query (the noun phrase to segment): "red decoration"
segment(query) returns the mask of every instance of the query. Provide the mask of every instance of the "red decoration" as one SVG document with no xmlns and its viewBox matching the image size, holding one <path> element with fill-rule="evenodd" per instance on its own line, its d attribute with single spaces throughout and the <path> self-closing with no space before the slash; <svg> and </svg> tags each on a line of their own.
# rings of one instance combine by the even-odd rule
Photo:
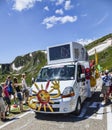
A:
<svg viewBox="0 0 112 130">
<path fill-rule="evenodd" d="M 91 73 L 90 68 L 86 68 L 85 71 L 85 73 L 86 79 L 90 79 Z"/>
</svg>

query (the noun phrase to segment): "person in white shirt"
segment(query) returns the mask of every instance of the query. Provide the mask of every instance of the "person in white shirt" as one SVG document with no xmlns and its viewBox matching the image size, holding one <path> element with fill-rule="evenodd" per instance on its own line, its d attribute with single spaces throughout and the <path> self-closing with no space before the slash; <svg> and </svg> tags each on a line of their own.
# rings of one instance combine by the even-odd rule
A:
<svg viewBox="0 0 112 130">
<path fill-rule="evenodd" d="M 24 72 L 22 75 L 22 81 L 21 79 L 22 86 L 23 98 L 25 102 L 26 105 L 28 100 L 29 94 L 29 92 L 26 81 L 25 77 L 26 79 L 26 74 Z"/>
</svg>

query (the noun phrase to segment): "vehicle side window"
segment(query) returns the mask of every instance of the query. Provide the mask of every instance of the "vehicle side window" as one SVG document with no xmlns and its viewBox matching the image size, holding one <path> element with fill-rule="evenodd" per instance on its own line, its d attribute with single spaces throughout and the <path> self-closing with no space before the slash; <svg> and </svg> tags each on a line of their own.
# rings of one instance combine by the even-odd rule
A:
<svg viewBox="0 0 112 130">
<path fill-rule="evenodd" d="M 78 82 L 80 78 L 80 74 L 82 73 L 81 65 L 78 65 L 77 74 L 77 80 Z"/>
<path fill-rule="evenodd" d="M 48 77 L 47 73 L 47 69 L 43 69 L 41 72 L 41 78 L 45 78 L 44 79 Z"/>
<path fill-rule="evenodd" d="M 85 67 L 84 66 L 78 65 L 77 76 L 77 81 L 81 81 L 80 80 L 81 77 L 80 77 L 82 73 L 85 73 Z"/>
<path fill-rule="evenodd" d="M 81 66 L 82 73 L 85 73 L 85 67 L 83 66 Z"/>
</svg>

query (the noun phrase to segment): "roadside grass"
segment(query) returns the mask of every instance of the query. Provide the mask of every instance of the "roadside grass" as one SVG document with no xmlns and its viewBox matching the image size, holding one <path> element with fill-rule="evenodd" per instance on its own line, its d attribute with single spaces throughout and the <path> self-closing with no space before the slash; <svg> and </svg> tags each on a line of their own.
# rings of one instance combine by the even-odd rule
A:
<svg viewBox="0 0 112 130">
<path fill-rule="evenodd" d="M 10 117 L 10 118 L 15 116 L 16 115 L 29 111 L 30 109 L 28 105 L 23 105 L 23 111 L 21 112 L 18 104 L 15 105 L 13 99 L 11 102 L 12 106 L 11 104 L 11 109 L 9 115 L 5 115 L 9 117 Z"/>
</svg>

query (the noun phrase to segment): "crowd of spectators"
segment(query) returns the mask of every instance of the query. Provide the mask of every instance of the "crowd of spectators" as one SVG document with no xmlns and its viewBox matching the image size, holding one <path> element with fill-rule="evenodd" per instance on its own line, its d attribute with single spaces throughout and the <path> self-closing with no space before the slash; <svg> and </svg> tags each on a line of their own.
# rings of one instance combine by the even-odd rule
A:
<svg viewBox="0 0 112 130">
<path fill-rule="evenodd" d="M 11 106 L 12 104 L 16 106 L 20 106 L 19 107 L 20 112 L 23 112 L 24 111 L 23 106 L 23 104 L 26 104 L 26 106 L 28 102 L 29 92 L 28 87 L 26 81 L 26 74 L 24 74 L 26 73 L 22 74 L 21 78 L 21 82 L 19 84 L 17 77 L 13 77 L 13 80 L 10 75 L 8 76 L 7 77 L 6 81 L 3 83 L 1 83 L 0 88 L 0 120 L 2 121 L 6 121 L 10 119 L 6 118 L 10 113 L 11 111 Z"/>
</svg>

